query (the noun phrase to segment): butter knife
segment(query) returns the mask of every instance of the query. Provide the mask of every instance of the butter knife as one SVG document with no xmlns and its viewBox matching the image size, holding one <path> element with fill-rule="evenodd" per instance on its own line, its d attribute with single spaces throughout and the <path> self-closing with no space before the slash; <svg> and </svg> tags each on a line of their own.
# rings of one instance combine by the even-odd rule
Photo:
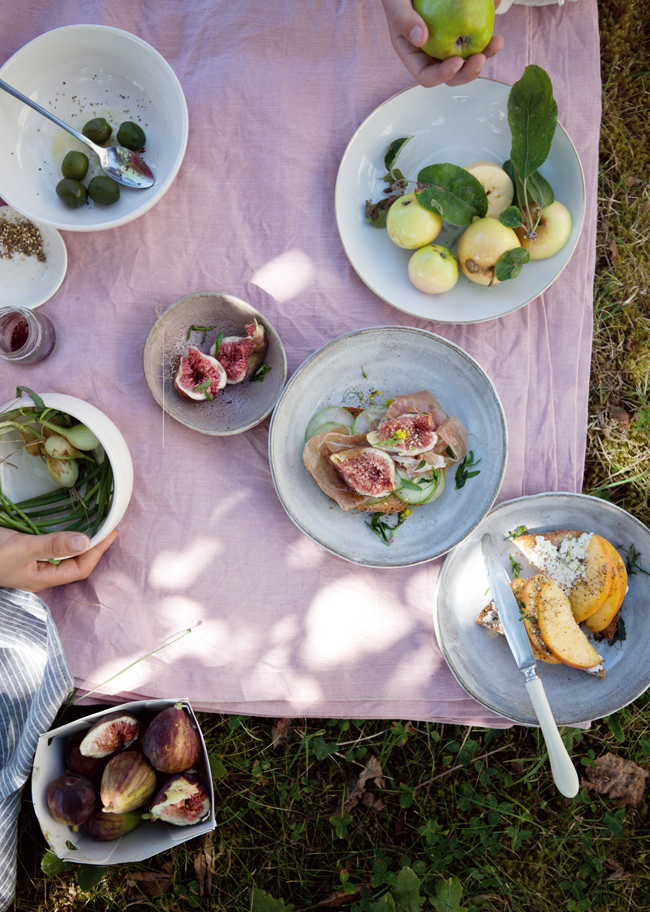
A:
<svg viewBox="0 0 650 912">
<path fill-rule="evenodd" d="M 521 612 L 491 535 L 487 533 L 482 536 L 482 551 L 491 591 L 507 641 L 519 669 L 523 673 L 526 688 L 545 740 L 554 781 L 560 793 L 569 798 L 575 797 L 579 789 L 578 775 L 562 740 L 545 693 L 543 684 L 536 671 L 536 663 Z"/>
</svg>

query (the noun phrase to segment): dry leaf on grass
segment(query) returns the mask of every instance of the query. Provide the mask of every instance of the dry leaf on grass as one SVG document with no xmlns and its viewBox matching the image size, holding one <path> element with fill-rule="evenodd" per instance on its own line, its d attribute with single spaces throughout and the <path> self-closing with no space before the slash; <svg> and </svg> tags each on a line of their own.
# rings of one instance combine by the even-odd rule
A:
<svg viewBox="0 0 650 912">
<path fill-rule="evenodd" d="M 616 243 L 613 239 L 610 243 L 608 248 L 610 256 L 609 257 L 611 265 L 613 266 L 616 264 L 618 257 L 618 251 Z"/>
<path fill-rule="evenodd" d="M 292 719 L 277 719 L 273 721 L 271 733 L 272 738 L 271 745 L 273 747 L 281 746 L 286 740 L 288 732 L 292 722 Z"/>
<path fill-rule="evenodd" d="M 347 901 L 350 901 L 354 895 L 360 891 L 361 885 L 354 885 L 354 893 L 350 893 L 343 890 L 337 890 L 325 899 L 319 902 L 316 908 L 337 908 Z"/>
<path fill-rule="evenodd" d="M 165 875 L 160 872 L 142 871 L 132 871 L 125 877 L 126 883 L 129 888 L 129 898 L 134 899 L 143 893 L 150 898 L 154 898 L 162 896 L 170 890 L 173 885 L 173 877 Z"/>
<path fill-rule="evenodd" d="M 199 884 L 199 895 L 202 897 L 211 893 L 213 875 L 216 873 L 216 850 L 213 843 L 214 832 L 211 832 L 204 835 L 202 841 L 202 849 L 195 855 L 193 860 L 195 873 Z"/>
<path fill-rule="evenodd" d="M 365 790 L 364 785 L 368 779 L 373 779 L 374 783 L 380 788 L 384 786 L 383 771 L 376 757 L 372 756 L 369 760 L 359 776 L 348 781 L 345 792 L 344 799 L 339 798 L 336 803 L 325 811 L 325 816 L 331 816 L 335 814 L 343 816 L 360 803 L 376 811 L 381 811 L 386 807 L 382 799 Z"/>
<path fill-rule="evenodd" d="M 622 406 L 616 403 L 610 403 L 609 408 L 610 417 L 624 427 L 628 427 L 630 420 L 630 415 Z"/>
<path fill-rule="evenodd" d="M 647 771 L 632 761 L 626 760 L 611 753 L 607 753 L 597 760 L 594 765 L 587 768 L 586 772 L 587 780 L 582 780 L 582 786 L 617 800 L 622 804 L 636 805 L 642 799 L 645 789 L 645 781 L 649 775 Z"/>
<path fill-rule="evenodd" d="M 616 859 L 612 858 L 606 858 L 606 866 L 611 870 L 607 877 L 607 880 L 620 880 L 629 877 L 628 873 L 624 869 Z"/>
<path fill-rule="evenodd" d="M 375 756 L 371 756 L 359 777 L 358 778 L 357 783 L 360 787 L 364 786 L 366 781 L 371 778 L 374 780 L 375 785 L 379 788 L 383 788 L 385 783 L 381 766 Z"/>
</svg>

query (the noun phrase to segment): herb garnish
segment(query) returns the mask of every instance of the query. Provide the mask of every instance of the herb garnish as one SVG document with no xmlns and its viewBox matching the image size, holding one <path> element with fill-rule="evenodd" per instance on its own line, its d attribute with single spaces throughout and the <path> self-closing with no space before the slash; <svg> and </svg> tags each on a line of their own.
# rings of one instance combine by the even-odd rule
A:
<svg viewBox="0 0 650 912">
<path fill-rule="evenodd" d="M 220 332 L 217 337 L 215 341 L 215 351 L 213 357 L 217 357 L 219 349 L 222 343 L 224 336 L 223 332 Z"/>
<path fill-rule="evenodd" d="M 481 458 L 474 462 L 474 451 L 470 450 L 463 460 L 458 464 L 455 479 L 455 485 L 456 489 L 461 489 L 465 484 L 467 480 L 480 474 L 480 470 L 468 471 L 471 468 L 480 464 Z"/>
<path fill-rule="evenodd" d="M 203 333 L 203 337 L 201 343 L 202 345 L 205 344 L 207 333 L 217 327 L 215 326 L 209 326 L 191 325 L 187 331 L 186 340 L 189 340 L 191 333 L 194 331 Z"/>
<path fill-rule="evenodd" d="M 514 530 L 508 532 L 504 540 L 513 540 L 522 535 L 526 534 L 528 531 L 526 525 L 520 525 Z"/>
<path fill-rule="evenodd" d="M 253 375 L 250 379 L 250 382 L 254 382 L 256 381 L 263 382 L 265 376 L 271 369 L 271 367 L 265 364 L 262 364 Z"/>
<path fill-rule="evenodd" d="M 208 391 L 213 381 L 213 378 L 209 378 L 200 384 L 193 388 L 193 392 L 201 392 L 205 391 L 206 397 L 210 402 L 214 402 L 212 395 Z"/>
<path fill-rule="evenodd" d="M 650 576 L 650 573 L 642 568 L 639 563 L 639 558 L 641 557 L 641 553 L 635 547 L 634 543 L 631 543 L 629 548 L 627 549 L 619 545 L 619 550 L 623 552 L 626 556 L 626 568 L 628 576 L 632 576 L 638 571 Z"/>
<path fill-rule="evenodd" d="M 520 577 L 522 572 L 522 567 L 516 560 L 513 555 L 509 555 L 509 558 L 514 576 L 516 578 Z"/>
<path fill-rule="evenodd" d="M 396 524 L 392 526 L 385 521 L 385 517 L 395 514 L 387 514 L 375 513 L 370 521 L 364 520 L 365 524 L 374 532 L 383 544 L 390 546 L 394 540 L 394 533 L 406 520 L 411 515 L 412 511 L 408 508 L 401 511 L 397 514 L 398 518 Z"/>
<path fill-rule="evenodd" d="M 367 379 L 368 375 L 362 365 L 361 368 L 361 369 L 363 377 Z"/>
</svg>

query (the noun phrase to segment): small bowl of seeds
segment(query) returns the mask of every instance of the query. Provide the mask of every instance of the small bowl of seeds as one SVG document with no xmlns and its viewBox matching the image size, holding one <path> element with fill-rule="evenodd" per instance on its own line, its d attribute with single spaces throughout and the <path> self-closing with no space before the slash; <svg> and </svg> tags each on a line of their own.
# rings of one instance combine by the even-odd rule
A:
<svg viewBox="0 0 650 912">
<path fill-rule="evenodd" d="M 25 308 L 35 308 L 51 298 L 63 282 L 67 268 L 67 251 L 59 231 L 52 227 L 31 221 L 8 206 L 0 206 L 0 296 L 3 306 L 15 306 Z"/>
</svg>

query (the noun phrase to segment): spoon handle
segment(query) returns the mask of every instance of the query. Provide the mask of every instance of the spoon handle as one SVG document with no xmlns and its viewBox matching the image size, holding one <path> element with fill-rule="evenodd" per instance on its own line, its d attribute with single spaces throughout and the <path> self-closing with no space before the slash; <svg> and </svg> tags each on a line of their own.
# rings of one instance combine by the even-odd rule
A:
<svg viewBox="0 0 650 912">
<path fill-rule="evenodd" d="M 0 89 L 2 89 L 15 98 L 27 105 L 71 134 L 77 139 L 91 148 L 98 154 L 103 151 L 85 136 L 33 101 L 2 80 L 0 78 Z"/>
<path fill-rule="evenodd" d="M 553 778 L 559 791 L 566 797 L 572 798 L 579 792 L 579 778 L 562 740 L 547 699 L 541 679 L 536 676 L 525 682 L 527 691 L 538 719 L 546 744 Z"/>
</svg>

